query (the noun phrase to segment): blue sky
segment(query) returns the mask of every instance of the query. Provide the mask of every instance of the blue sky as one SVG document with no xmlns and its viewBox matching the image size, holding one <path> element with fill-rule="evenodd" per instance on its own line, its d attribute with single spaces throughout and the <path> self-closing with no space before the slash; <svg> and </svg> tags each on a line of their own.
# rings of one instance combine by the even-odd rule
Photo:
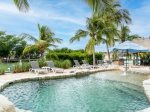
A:
<svg viewBox="0 0 150 112">
<path fill-rule="evenodd" d="M 59 48 L 64 47 L 66 47 L 74 49 L 84 49 L 87 41 L 89 39 L 84 39 L 80 42 L 76 42 L 72 44 L 69 43 L 69 39 L 75 34 L 76 30 L 80 29 L 85 29 L 86 18 L 91 16 L 91 11 L 89 7 L 85 4 L 84 0 L 29 0 L 30 4 L 30 11 L 27 13 L 22 13 L 17 10 L 12 1 L 14 0 L 0 0 L 0 30 L 5 31 L 10 34 L 14 34 L 18 35 L 22 33 L 28 33 L 36 37 L 38 37 L 38 33 L 37 24 L 39 23 L 42 25 L 47 25 L 56 35 L 56 37 L 63 39 L 63 41 L 59 46 Z M 138 34 L 141 36 L 149 37 L 150 24 L 149 20 L 150 16 L 150 0 L 120 0 L 123 7 L 129 10 L 133 21 L 131 25 L 130 26 L 132 34 Z M 105 45 L 100 45 L 102 46 L 97 47 L 97 51 L 105 49 Z"/>
</svg>

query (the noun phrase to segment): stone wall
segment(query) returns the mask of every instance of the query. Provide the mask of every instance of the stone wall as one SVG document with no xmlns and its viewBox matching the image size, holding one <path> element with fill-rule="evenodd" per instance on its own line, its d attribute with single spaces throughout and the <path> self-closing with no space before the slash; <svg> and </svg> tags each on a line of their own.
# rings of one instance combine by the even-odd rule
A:
<svg viewBox="0 0 150 112">
<path fill-rule="evenodd" d="M 16 108 L 14 104 L 7 99 L 9 98 L 4 97 L 6 96 L 0 95 L 0 112 L 30 112 L 32 111 L 23 110 Z"/>
</svg>

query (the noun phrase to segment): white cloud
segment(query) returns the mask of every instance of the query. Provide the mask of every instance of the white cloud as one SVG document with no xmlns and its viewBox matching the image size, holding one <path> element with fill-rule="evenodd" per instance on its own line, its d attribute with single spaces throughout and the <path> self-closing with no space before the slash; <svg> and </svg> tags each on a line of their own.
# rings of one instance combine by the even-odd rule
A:
<svg viewBox="0 0 150 112">
<path fill-rule="evenodd" d="M 150 34 L 150 24 L 149 20 L 150 16 L 150 1 L 148 0 L 147 1 L 145 0 L 141 2 L 141 6 L 135 9 L 131 9 L 130 13 L 131 11 L 131 13 L 133 24 L 131 25 L 130 26 L 132 33 L 133 34 L 137 34 L 141 36 L 148 37 Z"/>
<path fill-rule="evenodd" d="M 18 17 L 30 20 L 34 22 L 36 18 L 37 19 L 52 20 L 67 22 L 72 23 L 83 26 L 85 25 L 85 20 L 83 19 L 81 19 L 73 17 L 65 17 L 58 13 L 54 12 L 50 10 L 48 11 L 36 9 L 37 10 L 31 9 L 30 10 L 30 11 L 26 13 L 22 13 L 18 11 L 18 10 L 14 5 L 6 3 L 0 2 L 0 13 L 6 13 L 6 14 L 18 16 Z"/>
</svg>

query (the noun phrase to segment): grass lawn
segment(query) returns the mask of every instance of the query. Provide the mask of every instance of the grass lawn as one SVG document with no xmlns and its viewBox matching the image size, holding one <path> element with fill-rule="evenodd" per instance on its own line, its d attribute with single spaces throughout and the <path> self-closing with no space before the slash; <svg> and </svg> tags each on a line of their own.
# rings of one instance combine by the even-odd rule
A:
<svg viewBox="0 0 150 112">
<path fill-rule="evenodd" d="M 5 72 L 9 70 L 7 69 L 11 67 L 11 68 L 17 63 L 0 63 L 0 69 L 6 70 L 5 71 Z"/>
</svg>

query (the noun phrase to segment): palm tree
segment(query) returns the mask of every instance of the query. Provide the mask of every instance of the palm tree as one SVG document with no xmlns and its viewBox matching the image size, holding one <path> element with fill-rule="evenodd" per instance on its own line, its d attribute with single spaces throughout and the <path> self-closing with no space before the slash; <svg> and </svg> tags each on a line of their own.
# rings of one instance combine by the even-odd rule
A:
<svg viewBox="0 0 150 112">
<path fill-rule="evenodd" d="M 121 24 L 121 28 L 119 32 L 118 33 L 118 38 L 120 42 L 121 43 L 128 40 L 131 41 L 136 38 L 140 38 L 139 37 L 137 34 L 131 35 L 130 34 L 130 30 L 128 26 L 122 25 Z"/>
<path fill-rule="evenodd" d="M 49 28 L 48 26 L 43 26 L 45 25 L 41 26 L 40 24 L 38 24 L 39 38 L 37 38 L 31 35 L 26 33 L 23 33 L 19 36 L 23 39 L 27 39 L 31 40 L 35 42 L 42 40 L 47 42 L 48 44 L 48 46 L 52 46 L 56 47 L 55 43 L 61 43 L 62 39 L 56 38 L 54 37 L 55 35 Z"/>
<path fill-rule="evenodd" d="M 121 25 L 121 27 L 118 37 L 119 35 L 119 39 L 121 43 L 127 40 L 127 38 L 130 32 L 130 30 L 128 26 Z"/>
<path fill-rule="evenodd" d="M 116 27 L 114 27 L 116 26 L 112 24 L 111 23 L 109 27 L 104 27 L 102 30 L 101 34 L 102 34 L 100 38 L 98 38 L 100 41 L 106 45 L 107 52 L 109 61 L 111 61 L 110 58 L 110 54 L 109 47 L 110 47 L 114 46 L 115 40 L 116 42 L 115 36 L 116 36 L 118 31 Z"/>
<path fill-rule="evenodd" d="M 108 9 L 103 13 L 108 16 L 106 17 L 108 18 L 112 21 L 117 25 L 121 25 L 123 23 L 127 24 L 131 23 L 131 20 L 129 11 L 125 9 L 123 9 L 121 5 L 118 1 L 114 0 L 114 3 L 113 1 L 111 5 L 110 3 L 110 7 L 106 8 Z"/>
<path fill-rule="evenodd" d="M 20 11 L 27 12 L 29 9 L 29 5 L 28 0 L 13 0 L 14 3 L 19 10 Z"/>
<path fill-rule="evenodd" d="M 99 20 L 100 19 L 95 16 L 91 18 L 87 18 L 87 21 L 86 30 L 79 29 L 76 33 L 75 36 L 70 39 L 70 41 L 71 43 L 75 41 L 80 41 L 81 38 L 84 38 L 89 36 L 90 38 L 87 44 L 85 49 L 88 54 L 93 54 L 93 65 L 95 65 L 95 45 L 98 44 L 97 36 L 100 34 L 100 29 L 101 29 L 103 24 L 101 20 L 100 22 Z"/>
<path fill-rule="evenodd" d="M 110 58 L 109 47 L 114 45 L 114 44 L 116 40 L 116 36 L 118 35 L 118 25 L 119 27 L 122 23 L 126 23 L 127 24 L 131 22 L 131 17 L 130 19 L 129 12 L 126 10 L 121 8 L 121 7 L 120 3 L 119 3 L 114 0 L 114 2 L 110 2 L 112 3 L 108 5 L 110 6 L 105 9 L 107 10 L 104 10 L 103 14 L 99 15 L 99 18 L 105 22 L 103 22 L 104 24 L 103 29 L 101 29 L 101 37 L 99 37 L 99 39 L 101 42 L 106 44 L 106 47 L 109 60 L 110 62 Z"/>
<path fill-rule="evenodd" d="M 23 33 L 20 35 L 21 39 L 27 39 L 35 42 L 35 45 L 32 45 L 35 46 L 39 49 L 41 57 L 43 56 L 44 52 L 47 48 L 51 46 L 55 47 L 58 46 L 54 44 L 57 43 L 61 43 L 62 39 L 57 38 L 53 37 L 56 35 L 46 26 L 42 26 L 38 24 L 39 38 L 37 38 L 29 34 L 25 33 Z M 26 48 L 29 49 L 30 52 L 30 49 L 28 48 L 32 48 L 31 49 L 31 52 L 33 47 L 31 45 L 31 47 Z"/>
<path fill-rule="evenodd" d="M 49 43 L 43 40 L 39 40 L 39 41 L 35 43 L 35 45 L 38 49 L 41 56 L 42 58 L 43 56 L 43 55 L 46 49 L 49 45 L 47 44 Z"/>
<path fill-rule="evenodd" d="M 97 15 L 101 15 L 104 11 L 104 10 L 108 9 L 106 8 L 111 6 L 109 5 L 115 0 L 85 0 L 86 3 L 92 8 L 94 16 L 96 14 Z"/>
</svg>

